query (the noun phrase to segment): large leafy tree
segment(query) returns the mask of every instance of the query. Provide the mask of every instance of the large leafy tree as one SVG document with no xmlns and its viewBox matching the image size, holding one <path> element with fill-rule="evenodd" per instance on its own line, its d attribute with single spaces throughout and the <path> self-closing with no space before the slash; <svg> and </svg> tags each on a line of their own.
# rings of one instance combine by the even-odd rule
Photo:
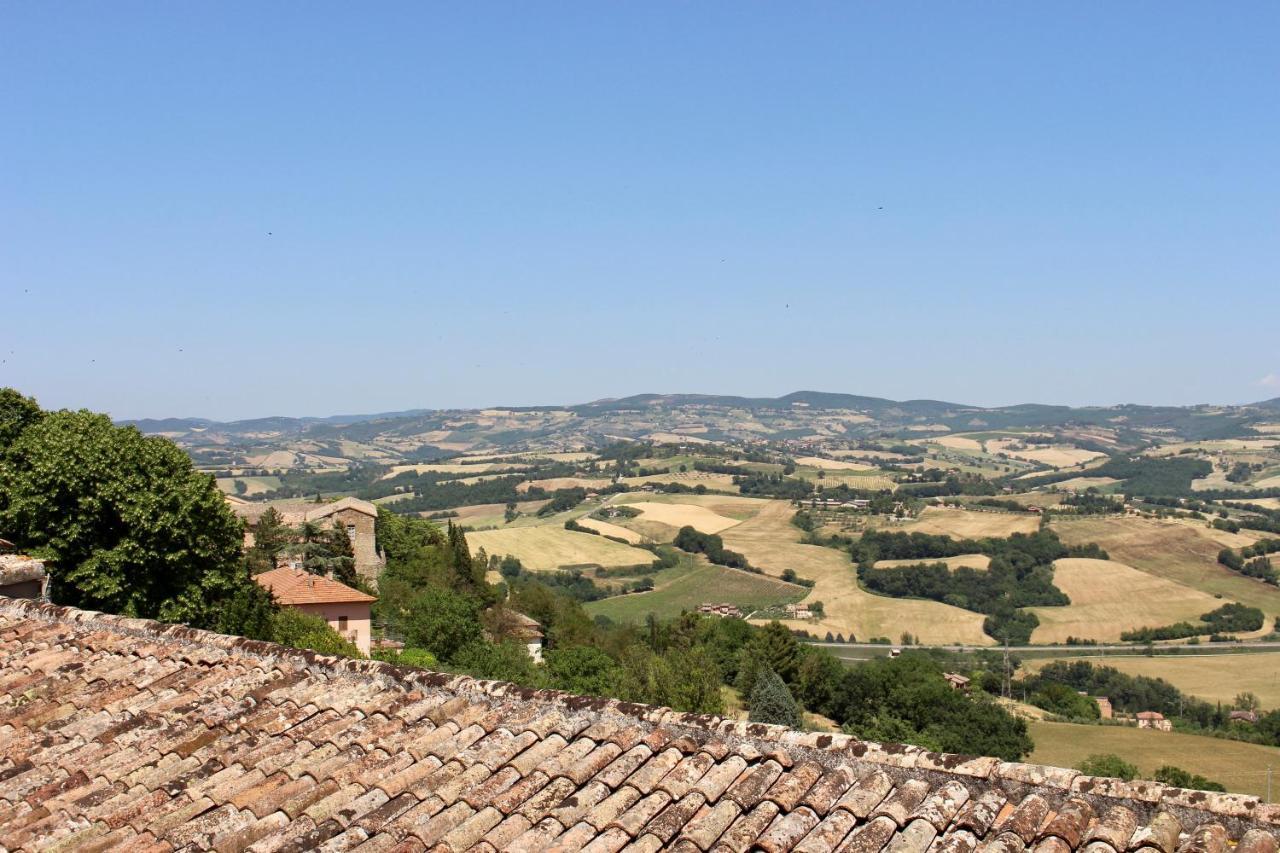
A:
<svg viewBox="0 0 1280 853">
<path fill-rule="evenodd" d="M 0 454 L 15 441 L 25 428 L 41 418 L 44 414 L 35 400 L 24 396 L 12 388 L 0 388 Z"/>
<path fill-rule="evenodd" d="M 0 529 L 23 549 L 50 561 L 53 600 L 69 605 L 210 627 L 215 625 L 219 603 L 235 595 L 240 585 L 249 582 L 241 564 L 242 529 L 209 475 L 198 473 L 187 456 L 171 441 L 113 425 L 108 417 L 84 411 L 63 411 L 32 415 L 10 392 L 4 392 L 6 436 L 22 425 L 0 456 Z"/>
</svg>

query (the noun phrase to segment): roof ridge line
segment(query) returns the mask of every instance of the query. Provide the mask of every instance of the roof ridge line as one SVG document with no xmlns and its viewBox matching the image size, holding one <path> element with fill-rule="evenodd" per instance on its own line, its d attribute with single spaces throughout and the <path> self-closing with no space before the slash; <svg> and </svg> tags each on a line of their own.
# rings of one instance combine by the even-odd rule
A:
<svg viewBox="0 0 1280 853">
<path fill-rule="evenodd" d="M 762 755 L 774 755 L 789 765 L 788 748 L 819 761 L 825 756 L 878 766 L 891 776 L 908 777 L 911 773 L 949 776 L 1012 790 L 1038 790 L 1062 800 L 1072 796 L 1115 801 L 1144 812 L 1205 813 L 1244 824 L 1280 827 L 1280 805 L 1270 805 L 1251 795 L 1198 791 L 1171 787 L 1158 782 L 1090 776 L 1074 769 L 984 757 L 934 752 L 908 744 L 880 744 L 841 733 L 806 732 L 779 725 L 746 721 L 552 689 L 529 688 L 517 684 L 366 659 L 339 658 L 309 650 L 138 617 L 130 617 L 31 600 L 0 597 L 0 613 L 52 622 L 64 622 L 177 641 L 230 655 L 237 654 L 264 660 L 283 657 L 302 660 L 308 668 L 337 676 L 353 676 L 388 681 L 404 686 L 446 691 L 484 702 L 512 699 L 558 706 L 573 713 L 622 715 L 656 727 L 673 727 L 709 740 L 715 737 L 752 744 Z"/>
</svg>

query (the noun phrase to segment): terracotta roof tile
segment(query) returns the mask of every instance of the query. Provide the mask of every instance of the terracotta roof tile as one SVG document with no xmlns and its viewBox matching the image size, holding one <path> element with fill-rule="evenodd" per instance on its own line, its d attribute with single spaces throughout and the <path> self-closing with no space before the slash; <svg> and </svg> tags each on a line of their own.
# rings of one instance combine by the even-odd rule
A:
<svg viewBox="0 0 1280 853">
<path fill-rule="evenodd" d="M 344 603 L 373 603 L 377 598 L 328 578 L 290 567 L 283 567 L 255 575 L 254 580 L 270 592 L 278 603 L 289 605 Z"/>
<path fill-rule="evenodd" d="M 1096 779 L 1070 770 L 933 753 L 914 747 L 870 744 L 842 735 L 804 732 L 389 666 L 373 661 L 348 661 L 177 627 L 0 598 L 0 845 L 6 848 L 296 850 L 322 847 L 368 851 L 642 850 L 729 851 L 750 849 L 874 853 L 1078 853 L 1276 853 L 1280 811 L 1251 797 L 1183 791 L 1154 783 Z"/>
</svg>

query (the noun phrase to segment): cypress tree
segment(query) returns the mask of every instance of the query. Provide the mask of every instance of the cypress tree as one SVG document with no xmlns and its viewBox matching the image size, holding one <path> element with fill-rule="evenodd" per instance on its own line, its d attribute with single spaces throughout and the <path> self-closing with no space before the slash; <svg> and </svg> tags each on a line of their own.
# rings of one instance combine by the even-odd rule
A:
<svg viewBox="0 0 1280 853">
<path fill-rule="evenodd" d="M 749 719 L 753 722 L 772 723 L 799 729 L 803 723 L 800 710 L 787 687 L 780 677 L 770 668 L 765 667 L 761 669 L 751 694 Z"/>
</svg>

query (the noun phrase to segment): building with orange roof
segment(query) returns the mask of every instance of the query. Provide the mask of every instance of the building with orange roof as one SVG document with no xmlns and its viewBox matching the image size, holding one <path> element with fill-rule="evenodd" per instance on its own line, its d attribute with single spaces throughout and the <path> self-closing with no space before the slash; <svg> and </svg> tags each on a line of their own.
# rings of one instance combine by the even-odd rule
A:
<svg viewBox="0 0 1280 853">
<path fill-rule="evenodd" d="M 332 579 L 289 566 L 284 566 L 255 576 L 255 580 L 270 592 L 277 603 L 320 617 L 344 638 L 355 644 L 362 654 L 368 655 L 370 650 L 370 607 L 376 598 Z"/>
</svg>

